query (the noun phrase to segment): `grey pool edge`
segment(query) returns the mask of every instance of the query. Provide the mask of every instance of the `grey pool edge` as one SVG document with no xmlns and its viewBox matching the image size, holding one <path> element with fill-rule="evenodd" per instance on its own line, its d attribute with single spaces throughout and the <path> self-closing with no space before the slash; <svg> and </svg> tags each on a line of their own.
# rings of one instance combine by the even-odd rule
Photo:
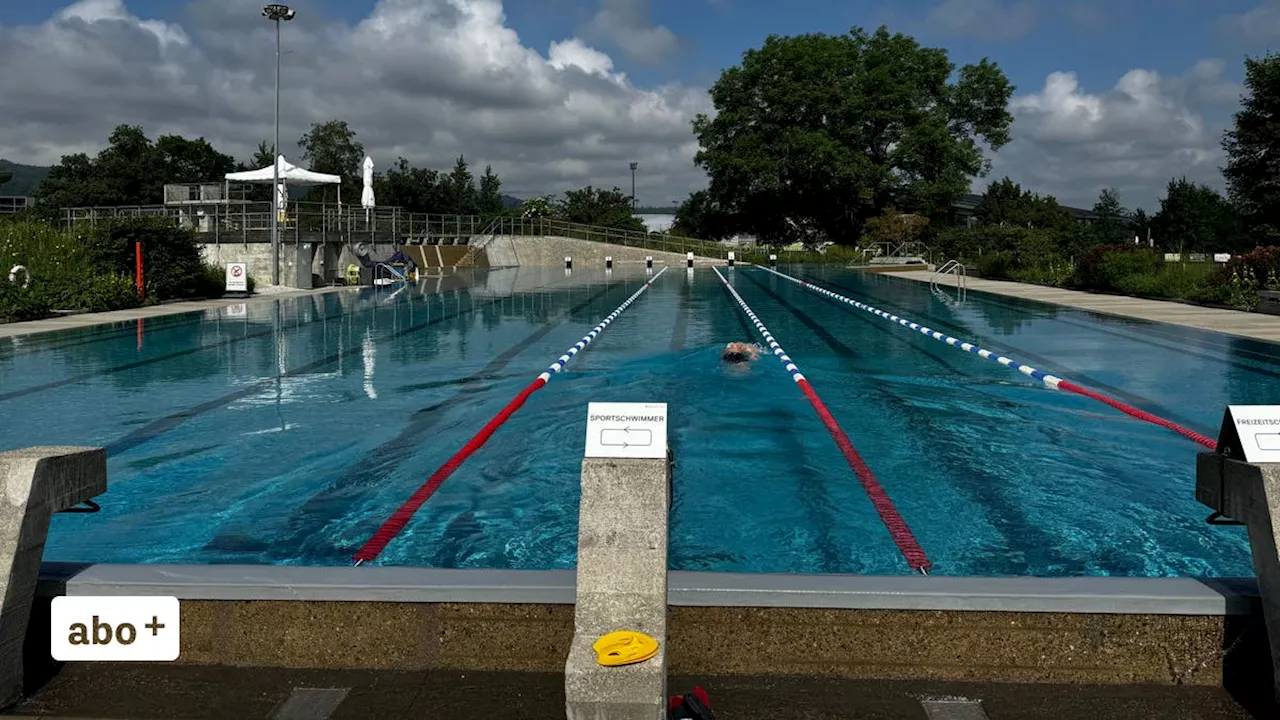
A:
<svg viewBox="0 0 1280 720">
<path fill-rule="evenodd" d="M 810 575 L 670 571 L 668 599 L 672 606 L 814 608 L 884 610 L 967 611 L 1220 616 L 1250 614 L 1259 600 L 1255 578 L 1150 578 L 1082 577 L 1076 578 Z M 183 600 L 257 601 L 261 600 L 462 603 L 571 604 L 575 603 L 575 570 L 505 570 L 380 567 L 319 567 L 232 565 L 91 564 L 45 562 L 42 566 L 36 595 L 173 596 Z"/>
</svg>

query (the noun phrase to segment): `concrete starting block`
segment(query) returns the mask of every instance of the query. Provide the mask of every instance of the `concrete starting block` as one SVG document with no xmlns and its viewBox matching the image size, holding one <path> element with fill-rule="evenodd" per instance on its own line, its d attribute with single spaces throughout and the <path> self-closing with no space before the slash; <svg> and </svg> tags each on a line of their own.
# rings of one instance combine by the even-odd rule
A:
<svg viewBox="0 0 1280 720">
<path fill-rule="evenodd" d="M 568 720 L 658 720 L 666 717 L 668 518 L 670 503 L 671 462 L 666 443 L 665 405 L 637 404 L 612 404 L 608 407 L 661 408 L 661 423 L 643 425 L 620 419 L 614 428 L 588 421 L 588 454 L 609 455 L 617 447 L 617 454 L 631 457 L 586 457 L 582 465 L 575 618 L 575 633 L 565 668 L 566 709 Z M 618 630 L 638 631 L 658 640 L 658 655 L 633 665 L 601 666 L 592 645 L 599 637 Z M 634 455 L 657 455 L 661 457 L 638 457 Z"/>
<path fill-rule="evenodd" d="M 23 650 L 46 539 L 53 513 L 71 509 L 107 491 L 106 450 L 101 448 L 61 447 L 35 447 L 0 453 L 0 480 L 3 484 L 3 500 L 0 504 L 0 553 L 4 599 L 0 611 L 0 709 L 21 700 L 23 686 Z"/>
</svg>

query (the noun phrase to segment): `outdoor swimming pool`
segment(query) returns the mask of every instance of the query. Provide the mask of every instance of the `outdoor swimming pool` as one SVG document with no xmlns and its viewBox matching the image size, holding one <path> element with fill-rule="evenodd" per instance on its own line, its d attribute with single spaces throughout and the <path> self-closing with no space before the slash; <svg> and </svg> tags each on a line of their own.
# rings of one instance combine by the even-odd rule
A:
<svg viewBox="0 0 1280 720">
<path fill-rule="evenodd" d="M 110 487 L 99 513 L 57 515 L 44 556 L 49 561 L 344 565 L 385 519 L 523 387 L 645 282 L 643 267 L 613 271 L 522 268 L 488 272 L 465 288 L 458 277 L 417 287 L 344 291 L 221 310 L 0 341 L 0 448 L 60 444 L 108 447 Z M 1195 443 L 1083 397 L 1052 391 L 1030 378 L 860 311 L 833 302 L 756 268 L 721 270 L 800 367 L 877 476 L 933 563 L 933 575 L 1252 576 L 1245 530 L 1204 524 L 1209 511 L 1194 500 Z M 718 351 L 730 340 L 761 340 L 711 269 L 672 268 L 539 392 L 439 489 L 377 561 L 382 565 L 543 569 L 574 566 L 579 475 L 588 401 L 667 402 L 675 468 L 670 552 L 672 569 L 765 572 L 904 574 L 908 568 L 830 436 L 780 363 L 767 355 L 744 373 L 723 368 Z M 833 268 L 783 267 L 786 272 L 1013 357 L 1214 437 L 1228 402 L 1280 403 L 1280 346 L 1176 327 L 1127 321 L 971 292 L 962 306 L 933 296 L 926 284 Z"/>
</svg>

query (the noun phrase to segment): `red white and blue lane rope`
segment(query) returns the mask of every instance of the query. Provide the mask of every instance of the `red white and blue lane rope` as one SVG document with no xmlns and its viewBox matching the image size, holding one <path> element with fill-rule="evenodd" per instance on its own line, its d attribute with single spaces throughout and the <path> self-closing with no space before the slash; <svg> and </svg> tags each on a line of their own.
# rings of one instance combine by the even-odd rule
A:
<svg viewBox="0 0 1280 720">
<path fill-rule="evenodd" d="M 402 530 L 417 511 L 458 467 L 484 444 L 525 402 L 532 394 L 547 384 L 553 375 L 561 372 L 571 359 L 591 344 L 594 339 L 631 305 L 666 271 L 665 267 L 649 279 L 632 295 L 519 393 L 465 445 L 429 477 L 427 481 L 398 509 L 386 520 L 353 557 L 356 565 L 373 561 Z"/>
<path fill-rule="evenodd" d="M 1212 450 L 1216 450 L 1216 441 L 1185 427 L 1067 380 L 1044 372 L 1025 364 L 909 320 L 852 299 L 811 283 L 757 264 L 758 268 L 795 283 L 805 288 L 903 326 L 939 341 L 1013 369 L 1040 381 L 1049 388 L 1073 393 L 1094 399 L 1133 417 L 1168 429 Z"/>
<path fill-rule="evenodd" d="M 784 366 L 815 410 L 863 487 L 894 542 L 912 570 L 927 574 L 932 564 L 870 468 L 854 447 L 851 441 L 796 365 L 736 290 L 724 277 L 717 268 L 712 268 L 730 294 L 761 334 L 773 353 Z"/>
</svg>

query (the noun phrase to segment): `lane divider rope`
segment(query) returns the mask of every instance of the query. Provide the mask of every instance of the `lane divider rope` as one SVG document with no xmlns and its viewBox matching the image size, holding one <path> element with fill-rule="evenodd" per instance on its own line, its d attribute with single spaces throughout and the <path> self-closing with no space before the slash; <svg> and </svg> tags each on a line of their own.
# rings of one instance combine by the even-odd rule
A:
<svg viewBox="0 0 1280 720">
<path fill-rule="evenodd" d="M 730 294 L 761 334 L 773 353 L 784 366 L 815 410 L 863 487 L 894 542 L 912 570 L 927 574 L 932 565 L 921 546 L 870 468 L 854 447 L 851 441 L 796 365 L 736 290 L 724 277 L 716 267 L 711 267 Z"/>
<path fill-rule="evenodd" d="M 1098 401 L 1135 418 L 1166 428 L 1211 450 L 1216 450 L 1218 442 L 1193 430 L 1067 380 L 1041 371 L 1035 368 L 899 316 L 849 298 L 822 287 L 764 266 L 755 265 L 760 269 L 795 283 L 802 287 L 885 319 L 957 348 L 1008 367 L 1040 381 L 1049 388 L 1074 393 Z"/>
<path fill-rule="evenodd" d="M 427 481 L 398 509 L 386 520 L 353 557 L 356 565 L 373 561 L 402 530 L 417 511 L 457 469 L 467 459 L 479 449 L 525 402 L 533 393 L 547 384 L 553 375 L 562 371 L 569 361 L 584 349 L 666 271 L 665 267 L 646 282 L 616 309 L 527 386 L 457 452 L 429 477 Z"/>
</svg>

